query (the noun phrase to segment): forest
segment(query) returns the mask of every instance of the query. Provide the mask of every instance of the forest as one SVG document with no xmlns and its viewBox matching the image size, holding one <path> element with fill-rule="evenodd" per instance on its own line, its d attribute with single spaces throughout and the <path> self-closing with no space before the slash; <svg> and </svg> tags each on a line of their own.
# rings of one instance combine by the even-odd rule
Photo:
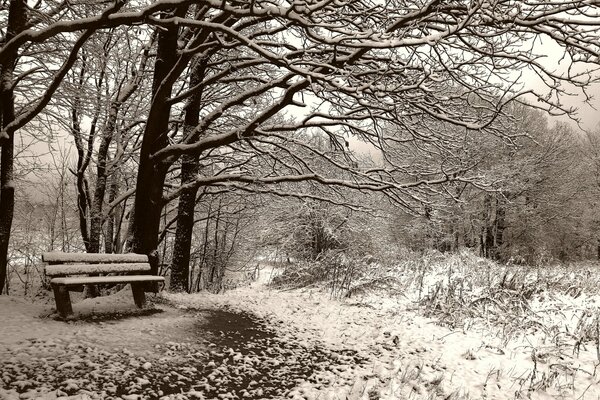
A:
<svg viewBox="0 0 600 400">
<path fill-rule="evenodd" d="M 600 254 L 596 205 L 600 159 L 600 139 L 595 128 L 583 129 L 576 108 L 566 105 L 570 96 L 594 106 L 598 50 L 595 2 L 535 2 L 515 8 L 513 1 L 475 2 L 397 2 L 387 5 L 358 1 L 297 4 L 163 1 L 136 4 L 103 2 L 66 3 L 9 1 L 1 9 L 2 134 L 0 232 L 0 288 L 9 292 L 11 279 L 25 280 L 19 268 L 36 265 L 41 251 L 160 253 L 162 272 L 170 277 L 171 290 L 222 289 L 226 268 L 243 270 L 258 256 L 309 262 L 341 252 L 352 258 L 375 257 L 395 246 L 447 252 L 467 247 L 483 257 L 520 264 L 596 259 Z"/>
<path fill-rule="evenodd" d="M 199 292 L 203 302 L 220 303 L 212 295 L 255 285 L 264 269 L 271 271 L 270 287 L 285 290 L 321 287 L 337 301 L 373 292 L 409 297 L 424 308 L 420 314 L 456 329 L 482 313 L 499 323 L 514 311 L 526 322 L 542 287 L 556 289 L 576 298 L 592 289 L 600 254 L 600 127 L 596 113 L 600 88 L 600 1 L 596 0 L 194 0 L 0 0 L 0 295 L 32 299 L 51 296 L 41 257 L 43 252 L 143 254 L 158 260 L 157 274 L 166 278 L 164 302 L 193 308 L 197 298 L 180 295 Z M 599 311 L 587 304 L 577 309 L 577 328 L 567 330 L 577 349 L 595 340 L 598 351 L 592 374 L 600 364 Z M 566 375 L 550 369 L 542 380 L 536 366 L 520 383 L 519 393 L 546 389 Z M 255 312 L 264 319 L 271 311 L 256 304 Z M 480 308 L 480 283 L 488 306 Z M 551 338 L 549 325 L 535 320 Z M 370 399 L 374 389 L 372 385 L 362 391 Z M 387 398 L 399 398 L 393 388 Z M 281 298 L 292 308 L 295 300 Z"/>
</svg>

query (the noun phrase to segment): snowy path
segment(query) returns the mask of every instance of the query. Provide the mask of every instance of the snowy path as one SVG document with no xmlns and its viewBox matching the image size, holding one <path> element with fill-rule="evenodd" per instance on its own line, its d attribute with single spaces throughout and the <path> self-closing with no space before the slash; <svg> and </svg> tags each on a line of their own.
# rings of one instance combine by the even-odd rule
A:
<svg viewBox="0 0 600 400">
<path fill-rule="evenodd" d="M 94 306 L 96 319 L 63 323 L 44 317 L 44 307 L 30 305 L 5 297 L 0 298 L 0 400 L 69 398 L 73 400 L 96 399 L 277 399 L 281 398 L 322 400 L 389 399 L 596 399 L 600 394 L 594 348 L 583 346 L 576 356 L 568 345 L 557 352 L 554 345 L 530 336 L 519 342 L 514 334 L 476 328 L 465 331 L 445 328 L 422 316 L 406 298 L 368 298 L 339 302 L 318 291 L 271 291 L 261 285 L 234 290 L 223 295 L 199 294 L 195 295 L 163 294 L 170 307 L 159 303 L 160 313 L 138 315 L 131 309 L 129 292 L 108 298 L 110 307 L 122 307 L 127 318 L 102 319 L 102 304 Z M 85 304 L 77 303 L 75 309 L 85 309 Z"/>
<path fill-rule="evenodd" d="M 253 399 L 282 398 L 293 388 L 303 382 L 320 383 L 314 380 L 315 372 L 331 370 L 334 366 L 346 369 L 361 361 L 352 351 L 333 352 L 295 338 L 281 338 L 262 321 L 243 311 L 228 311 L 225 304 L 202 305 L 201 309 L 186 307 L 185 311 L 162 305 L 159 313 L 140 313 L 128 308 L 124 294 L 84 302 L 96 302 L 96 313 L 88 315 L 87 319 L 65 323 L 48 318 L 48 309 L 6 297 L 0 297 L 0 319 L 3 323 L 0 329 L 0 399 L 38 398 L 43 399 L 67 398 L 74 399 L 133 399 L 176 398 L 188 399 L 239 398 Z M 121 312 L 129 316 L 112 319 L 98 313 L 99 309 L 106 309 L 109 305 L 124 308 Z M 79 302 L 77 309 L 87 308 Z"/>
<path fill-rule="evenodd" d="M 353 353 L 360 361 L 351 364 L 351 368 L 333 365 L 317 372 L 310 381 L 301 382 L 288 394 L 287 398 L 320 400 L 429 399 L 570 399 L 587 400 L 600 398 L 600 377 L 597 373 L 598 362 L 593 344 L 582 346 L 576 355 L 572 346 L 549 342 L 544 335 L 507 331 L 500 326 L 475 325 L 466 331 L 451 329 L 437 324 L 435 320 L 422 316 L 420 311 L 408 297 L 399 294 L 397 298 L 375 296 L 342 302 L 329 299 L 327 295 L 316 290 L 274 291 L 243 288 L 218 297 L 201 294 L 192 296 L 168 295 L 171 301 L 184 307 L 198 307 L 205 304 L 214 307 L 229 307 L 233 310 L 250 310 L 259 317 L 272 321 L 280 336 L 318 345 L 335 355 Z"/>
</svg>

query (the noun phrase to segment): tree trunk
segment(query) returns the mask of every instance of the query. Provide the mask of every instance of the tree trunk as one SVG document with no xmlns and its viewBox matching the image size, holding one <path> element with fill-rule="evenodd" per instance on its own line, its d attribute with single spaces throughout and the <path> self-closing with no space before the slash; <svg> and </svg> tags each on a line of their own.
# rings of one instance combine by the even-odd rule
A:
<svg viewBox="0 0 600 400">
<path fill-rule="evenodd" d="M 199 187 L 194 187 L 183 191 L 179 199 L 177 219 L 177 224 L 171 269 L 170 290 L 175 291 L 189 291 L 190 259 L 191 244 L 194 224 L 196 197 Z M 185 110 L 184 127 L 184 133 L 192 131 L 199 122 L 200 99 L 203 93 L 199 92 L 191 98 Z M 199 171 L 199 156 L 185 155 L 182 157 L 181 174 L 181 184 L 184 185 L 194 181 Z M 202 82 L 205 72 L 206 60 L 198 60 L 192 71 L 189 86 L 193 87 Z M 194 136 L 193 141 L 198 139 Z"/>
<path fill-rule="evenodd" d="M 104 221 L 103 214 L 103 204 L 106 191 L 108 174 L 107 169 L 108 150 L 111 142 L 114 130 L 114 123 L 116 119 L 116 110 L 113 115 L 113 110 L 111 110 L 108 123 L 103 133 L 102 141 L 99 148 L 98 152 L 97 171 L 96 182 L 91 211 L 91 218 L 88 253 L 100 253 L 100 246 L 102 230 L 102 225 Z"/>
<path fill-rule="evenodd" d="M 482 227 L 480 240 L 481 248 L 480 255 L 486 258 L 490 257 L 493 244 L 493 222 L 491 221 L 492 217 L 491 202 L 491 197 L 489 193 L 484 193 L 484 197 L 482 215 Z"/>
<path fill-rule="evenodd" d="M 167 102 L 171 94 L 175 74 L 169 74 L 178 61 L 177 45 L 179 29 L 176 25 L 165 29 L 161 29 L 158 39 L 158 45 L 154 70 L 152 93 L 152 103 L 146 124 L 141 148 L 134 203 L 134 211 L 130 222 L 128 244 L 130 251 L 143 254 L 148 254 L 157 249 L 161 213 L 163 205 L 162 192 L 168 166 L 163 163 L 156 163 L 150 158 L 154 153 L 168 145 L 168 134 L 171 105 Z M 178 13 L 184 12 L 183 7 Z"/>
<path fill-rule="evenodd" d="M 506 225 L 505 215 L 506 217 L 505 200 L 500 193 L 496 199 L 495 219 L 494 236 L 494 253 L 493 255 L 495 259 L 500 259 L 502 255 L 501 254 L 501 248 L 504 242 L 504 232 Z"/>
<path fill-rule="evenodd" d="M 506 227 L 506 216 L 505 201 L 501 194 L 495 195 L 493 203 L 492 200 L 492 194 L 485 193 L 482 217 L 481 251 L 481 255 L 487 258 L 498 259 L 501 257 L 500 250 L 504 242 L 504 231 Z"/>
<path fill-rule="evenodd" d="M 9 139 L 3 144 L 1 153 L 0 166 L 0 294 L 2 294 L 6 281 L 8 261 L 8 248 L 14 211 L 14 183 L 13 179 L 14 171 L 13 161 L 14 151 L 14 137 L 12 134 Z M 8 108 L 3 101 L 3 117 L 11 115 L 4 112 Z M 4 100 L 4 96 L 0 95 L 0 99 Z"/>
<path fill-rule="evenodd" d="M 112 100 L 107 119 L 102 131 L 102 136 L 100 145 L 98 151 L 96 181 L 91 212 L 90 235 L 90 244 L 88 252 L 95 253 L 100 252 L 101 242 L 102 228 L 104 221 L 103 209 L 105 196 L 107 188 L 109 175 L 115 172 L 108 169 L 109 152 L 109 148 L 115 136 L 115 132 L 120 109 L 123 104 L 135 93 L 139 86 L 147 63 L 151 44 L 154 40 L 154 35 L 150 40 L 149 44 L 143 49 L 140 63 L 138 68 L 120 90 L 116 94 Z M 112 252 L 112 235 L 106 239 L 111 242 L 110 248 Z M 112 179 L 112 184 L 117 185 L 115 179 Z"/>
<path fill-rule="evenodd" d="M 218 261 L 219 247 L 219 235 L 221 219 L 222 205 L 222 200 L 223 199 L 219 198 L 216 212 L 215 217 L 215 223 L 213 235 L 213 245 L 211 258 L 210 265 L 210 272 L 207 285 L 209 290 L 217 294 L 220 281 L 219 280 L 219 270 L 220 266 Z M 208 240 L 207 236 L 204 240 Z"/>
<path fill-rule="evenodd" d="M 14 133 L 10 133 L 8 139 L 2 141 L 2 146 L 0 154 L 0 293 L 1 295 L 6 283 L 8 260 L 8 248 L 14 212 L 15 199 L 14 174 Z M 17 49 L 8 53 L 0 63 L 0 126 L 5 127 L 15 119 L 15 109 L 13 87 L 12 89 L 14 71 L 18 56 Z M 27 8 L 25 0 L 10 0 L 7 30 L 3 41 L 7 42 L 20 32 L 25 29 L 27 21 Z"/>
<path fill-rule="evenodd" d="M 90 146 L 93 145 L 93 137 L 90 133 L 88 140 L 88 149 L 87 154 L 84 147 L 83 134 L 80 122 L 81 119 L 80 114 L 81 103 L 80 94 L 83 90 L 83 86 L 87 67 L 87 58 L 84 51 L 82 51 L 81 61 L 82 63 L 77 84 L 78 89 L 71 110 L 71 131 L 77 152 L 77 167 L 76 174 L 77 200 L 80 232 L 87 253 L 89 250 L 89 204 L 90 206 L 89 185 L 86 176 L 86 170 L 90 162 L 91 152 Z"/>
<path fill-rule="evenodd" d="M 119 208 L 115 207 L 108 216 L 105 237 L 105 253 L 117 253 L 116 249 L 118 248 L 118 241 L 120 240 L 118 219 L 120 212 Z M 117 196 L 118 192 L 118 171 L 115 170 L 111 176 L 111 181 L 109 187 L 108 199 L 109 203 L 113 202 Z"/>
</svg>

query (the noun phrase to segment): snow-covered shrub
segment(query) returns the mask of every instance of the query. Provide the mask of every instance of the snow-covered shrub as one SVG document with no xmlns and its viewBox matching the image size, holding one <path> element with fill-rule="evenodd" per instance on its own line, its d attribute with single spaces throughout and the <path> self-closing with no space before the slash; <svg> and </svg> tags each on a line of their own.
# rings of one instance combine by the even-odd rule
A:
<svg viewBox="0 0 600 400">
<path fill-rule="evenodd" d="M 321 254 L 321 255 L 316 261 L 302 260 L 295 263 L 288 264 L 284 269 L 282 274 L 272 280 L 272 285 L 278 287 L 292 287 L 296 288 L 313 286 L 317 285 L 329 289 L 333 297 L 346 297 L 357 279 L 364 274 L 365 269 L 369 268 L 369 262 L 372 258 L 370 256 L 362 257 L 350 257 L 344 252 L 331 250 Z"/>
<path fill-rule="evenodd" d="M 431 255 L 412 279 L 402 278 L 405 291 L 419 306 L 427 316 L 433 317 L 442 324 L 455 328 L 467 329 L 472 326 L 486 326 L 508 342 L 512 337 L 531 333 L 538 334 L 555 344 L 555 350 L 560 353 L 565 351 L 565 343 L 570 343 L 570 352 L 575 353 L 585 342 L 594 342 L 598 347 L 598 357 L 600 361 L 600 309 L 598 305 L 600 278 L 595 272 L 596 266 L 575 264 L 538 266 L 506 265 L 481 258 L 467 252 L 452 255 Z M 404 273 L 409 273 L 409 268 L 403 268 Z"/>
</svg>

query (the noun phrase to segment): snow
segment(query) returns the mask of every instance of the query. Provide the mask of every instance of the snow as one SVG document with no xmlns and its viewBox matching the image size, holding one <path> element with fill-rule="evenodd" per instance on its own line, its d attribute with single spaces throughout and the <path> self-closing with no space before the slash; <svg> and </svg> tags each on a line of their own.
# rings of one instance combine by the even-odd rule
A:
<svg viewBox="0 0 600 400">
<path fill-rule="evenodd" d="M 142 282 L 160 282 L 164 281 L 164 277 L 148 275 L 126 275 L 122 276 L 90 276 L 92 277 L 84 276 L 81 277 L 53 278 L 50 283 L 70 286 L 70 285 L 93 284 L 107 283 Z"/>
<path fill-rule="evenodd" d="M 150 271 L 151 269 L 150 264 L 146 263 L 112 263 L 108 264 L 69 264 L 47 265 L 45 268 L 45 272 L 47 276 L 78 275 L 90 274 L 113 273 L 135 272 Z"/>
<path fill-rule="evenodd" d="M 416 304 L 417 290 L 395 297 L 382 297 L 381 293 L 343 302 L 333 300 L 319 290 L 289 291 L 258 291 L 245 287 L 220 298 L 201 294 L 192 296 L 166 295 L 172 302 L 195 306 L 230 307 L 241 310 L 251 310 L 263 318 L 279 322 L 280 333 L 288 337 L 298 337 L 307 342 L 319 341 L 329 348 L 341 351 L 351 349 L 368 358 L 367 365 L 348 371 L 343 369 L 336 374 L 325 374 L 321 379 L 328 384 L 319 386 L 306 382 L 299 384 L 291 394 L 292 398 L 344 399 L 377 397 L 382 399 L 427 398 L 432 395 L 478 398 L 512 399 L 517 395 L 534 398 L 572 397 L 596 398 L 600 392 L 595 370 L 599 362 L 593 343 L 581 347 L 574 353 L 575 344 L 556 328 L 552 336 L 541 330 L 530 332 L 525 326 L 520 333 L 512 327 L 492 326 L 484 320 L 471 322 L 473 326 L 453 329 L 439 325 L 436 320 L 424 317 Z M 552 327 L 562 323 L 566 332 L 576 333 L 581 320 L 575 316 L 599 301 L 597 297 L 556 295 L 549 298 L 532 300 L 533 312 L 543 316 L 540 326 Z M 429 289 L 439 282 L 450 279 L 448 273 L 433 275 L 423 284 Z M 558 322 L 555 315 L 541 312 L 547 308 L 560 310 Z M 454 274 L 460 274 L 461 270 L 454 265 Z"/>
<path fill-rule="evenodd" d="M 574 290 L 565 277 L 570 271 L 547 272 L 568 289 L 548 290 L 533 295 L 527 305 L 532 309 L 510 315 L 520 319 L 495 319 L 493 302 L 464 317 L 464 323 L 449 324 L 448 313 L 443 313 L 453 302 L 446 291 L 444 301 L 434 302 L 434 289 L 463 279 L 465 305 L 473 298 L 489 296 L 507 310 L 506 297 L 493 297 L 481 287 L 466 285 L 481 278 L 458 259 L 445 265 L 446 269 L 429 262 L 402 277 L 406 290 L 386 295 L 377 290 L 341 301 L 334 299 L 324 290 L 273 290 L 264 285 L 280 270 L 262 269 L 257 283 L 219 295 L 203 293 L 193 295 L 164 293 L 154 299 L 158 313 L 146 314 L 130 305 L 130 293 L 126 290 L 111 296 L 81 301 L 75 307 L 80 318 L 65 324 L 49 318 L 49 308 L 4 296 L 0 300 L 0 398 L 103 398 L 119 394 L 120 398 L 208 399 L 213 398 L 368 399 L 422 399 L 445 398 L 460 399 L 569 398 L 594 399 L 600 395 L 596 346 L 599 296 L 582 288 L 596 285 L 589 280 Z M 475 266 L 483 277 L 490 265 L 483 261 Z M 47 373 L 63 378 L 50 382 L 37 375 Z M 505 270 L 490 270 L 491 277 L 499 279 Z M 589 276 L 575 269 L 569 279 Z M 462 317 L 458 308 L 451 315 L 456 323 Z M 78 369 L 89 371 L 88 378 L 75 374 Z M 421 269 L 430 271 L 420 277 L 414 275 Z M 235 385 L 236 391 L 218 390 Z M 174 392 L 164 391 L 173 384 Z"/>
<path fill-rule="evenodd" d="M 47 263 L 82 263 L 86 262 L 91 263 L 110 263 L 108 262 L 125 263 L 129 262 L 138 263 L 144 263 L 148 262 L 148 258 L 146 255 L 133 253 L 121 254 L 72 253 L 54 252 L 47 252 L 42 254 L 42 260 Z"/>
</svg>

